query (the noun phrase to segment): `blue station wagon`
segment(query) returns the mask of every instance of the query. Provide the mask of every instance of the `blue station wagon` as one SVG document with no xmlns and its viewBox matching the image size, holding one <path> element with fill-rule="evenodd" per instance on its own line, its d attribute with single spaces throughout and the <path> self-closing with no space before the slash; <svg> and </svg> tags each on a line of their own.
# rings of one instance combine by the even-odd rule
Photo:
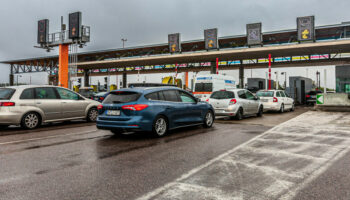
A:
<svg viewBox="0 0 350 200">
<path fill-rule="evenodd" d="M 101 129 L 110 130 L 114 133 L 118 134 L 127 131 L 141 131 L 152 132 L 156 136 L 163 136 L 167 131 L 172 129 L 194 125 L 203 124 L 203 126 L 208 128 L 212 126 L 215 118 L 212 106 L 206 102 L 202 102 L 186 91 L 175 87 L 153 87 L 151 88 L 131 88 L 118 90 L 110 92 L 109 94 L 98 108 L 99 115 L 97 119 L 97 128 Z"/>
</svg>

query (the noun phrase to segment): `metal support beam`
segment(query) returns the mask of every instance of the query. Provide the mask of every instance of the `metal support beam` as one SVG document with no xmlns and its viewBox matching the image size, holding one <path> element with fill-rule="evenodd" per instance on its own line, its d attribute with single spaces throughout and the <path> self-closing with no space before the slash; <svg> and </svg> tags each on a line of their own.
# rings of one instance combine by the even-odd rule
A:
<svg viewBox="0 0 350 200">
<path fill-rule="evenodd" d="M 10 86 L 13 86 L 14 84 L 14 65 L 12 65 L 14 64 L 10 65 L 10 69 L 9 82 Z"/>
<path fill-rule="evenodd" d="M 244 88 L 244 66 L 242 65 L 240 65 L 239 70 L 239 86 L 240 88 Z"/>
<path fill-rule="evenodd" d="M 84 87 L 89 87 L 90 85 L 89 81 L 90 79 L 90 74 L 89 76 L 90 71 L 89 73 L 90 70 L 86 69 L 84 69 Z"/>
<path fill-rule="evenodd" d="M 127 88 L 127 73 L 125 72 L 123 72 L 122 77 L 123 88 Z"/>
</svg>

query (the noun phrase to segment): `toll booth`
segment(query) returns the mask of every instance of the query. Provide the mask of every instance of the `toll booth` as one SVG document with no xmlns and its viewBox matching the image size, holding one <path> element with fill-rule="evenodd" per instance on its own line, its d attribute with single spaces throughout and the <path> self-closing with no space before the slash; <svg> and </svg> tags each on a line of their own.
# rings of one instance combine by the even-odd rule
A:
<svg viewBox="0 0 350 200">
<path fill-rule="evenodd" d="M 342 66 L 336 66 L 335 74 L 336 76 L 336 92 L 339 93 L 346 93 L 350 94 L 350 65 L 344 65 Z"/>
<path fill-rule="evenodd" d="M 295 76 L 293 77 L 289 77 L 289 89 L 288 93 L 294 100 L 297 104 L 305 104 L 306 100 L 306 94 L 312 90 L 313 86 L 313 84 L 312 79 L 304 77 L 299 76 Z"/>
<path fill-rule="evenodd" d="M 266 79 L 260 78 L 247 78 L 247 87 L 250 88 L 257 88 L 255 89 L 260 90 L 268 88 L 266 85 Z M 274 81 L 272 80 L 271 79 L 271 83 L 272 87 L 274 85 Z M 268 82 L 267 83 L 268 85 Z"/>
</svg>

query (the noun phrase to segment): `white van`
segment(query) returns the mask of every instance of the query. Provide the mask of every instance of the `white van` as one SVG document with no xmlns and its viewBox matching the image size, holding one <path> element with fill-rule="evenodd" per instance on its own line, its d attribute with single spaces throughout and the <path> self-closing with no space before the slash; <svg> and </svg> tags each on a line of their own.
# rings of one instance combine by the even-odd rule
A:
<svg viewBox="0 0 350 200">
<path fill-rule="evenodd" d="M 233 77 L 224 75 L 214 74 L 209 74 L 207 75 L 197 75 L 195 79 L 194 88 L 193 93 L 195 97 L 199 98 L 203 101 L 204 101 L 209 98 L 213 91 L 224 90 L 231 89 L 235 89 L 236 87 L 236 83 Z"/>
</svg>

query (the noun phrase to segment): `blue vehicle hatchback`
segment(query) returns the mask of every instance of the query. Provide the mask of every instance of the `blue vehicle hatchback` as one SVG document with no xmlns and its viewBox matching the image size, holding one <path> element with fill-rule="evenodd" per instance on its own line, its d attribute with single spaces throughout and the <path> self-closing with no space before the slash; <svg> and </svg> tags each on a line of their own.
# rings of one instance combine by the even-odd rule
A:
<svg viewBox="0 0 350 200">
<path fill-rule="evenodd" d="M 124 131 L 143 131 L 152 132 L 157 136 L 163 136 L 169 130 L 187 126 L 203 124 L 204 127 L 208 128 L 212 126 L 215 118 L 212 106 L 206 102 L 202 102 L 186 91 L 175 87 L 153 87 L 151 88 L 130 88 L 113 91 L 109 94 L 98 108 L 99 114 L 97 121 L 97 128 L 101 129 L 110 130 L 114 133 L 118 134 Z"/>
</svg>

